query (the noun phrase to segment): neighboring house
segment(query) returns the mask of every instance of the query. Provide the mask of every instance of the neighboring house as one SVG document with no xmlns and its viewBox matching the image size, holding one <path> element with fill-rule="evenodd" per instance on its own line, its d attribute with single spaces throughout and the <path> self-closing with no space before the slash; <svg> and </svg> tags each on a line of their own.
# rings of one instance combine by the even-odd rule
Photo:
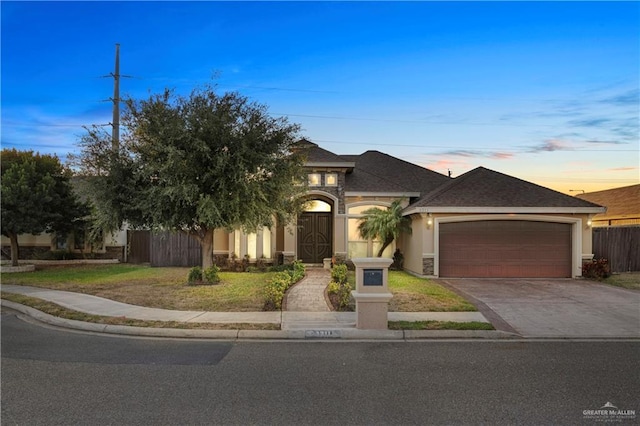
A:
<svg viewBox="0 0 640 426">
<path fill-rule="evenodd" d="M 300 144 L 306 149 L 309 186 L 308 197 L 312 202 L 299 219 L 298 226 L 279 227 L 254 234 L 215 232 L 214 247 L 217 257 L 227 257 L 231 252 L 240 258 L 247 255 L 252 259 L 262 257 L 288 261 L 299 259 L 307 263 L 320 263 L 327 258 L 342 260 L 375 255 L 379 242 L 363 240 L 358 234 L 357 226 L 365 210 L 372 207 L 387 208 L 394 199 L 403 199 L 405 204 L 404 214 L 411 218 L 413 232 L 409 235 L 403 235 L 385 251 L 384 256 L 391 257 L 397 247 L 404 254 L 404 269 L 416 274 L 443 277 L 580 277 L 583 262 L 593 259 L 591 222 L 594 215 L 604 213 L 606 209 L 591 202 L 570 196 L 512 177 L 480 167 L 454 179 L 377 151 L 368 151 L 359 155 L 336 155 L 304 139 Z"/>
<path fill-rule="evenodd" d="M 19 259 L 51 260 L 83 258 L 116 259 L 126 262 L 127 230 L 120 230 L 119 232 L 105 234 L 100 242 L 92 244 L 83 232 L 73 232 L 63 235 L 44 233 L 36 235 L 28 234 L 18 235 L 19 253 Z M 81 178 L 75 177 L 70 180 L 74 191 L 84 201 L 88 200 L 87 191 Z M 1 254 L 3 259 L 11 259 L 11 247 L 9 238 L 1 236 Z"/>
<path fill-rule="evenodd" d="M 640 184 L 600 191 L 581 194 L 577 195 L 578 198 L 607 207 L 606 213 L 600 213 L 593 217 L 592 222 L 594 227 L 621 226 L 640 225 Z"/>
<path fill-rule="evenodd" d="M 43 233 L 38 235 L 22 234 L 18 236 L 20 260 L 33 259 L 50 260 L 91 258 L 102 259 L 118 259 L 125 262 L 126 250 L 126 230 L 117 233 L 105 235 L 100 243 L 92 246 L 82 233 L 72 233 L 68 235 L 59 235 L 48 233 Z M 11 259 L 10 238 L 1 236 L 2 259 Z"/>
<path fill-rule="evenodd" d="M 605 206 L 608 210 L 593 217 L 592 222 L 594 227 L 593 236 L 593 252 L 596 258 L 608 260 L 612 272 L 619 272 L 640 271 L 640 184 L 583 194 L 576 196 L 582 199 Z"/>
</svg>

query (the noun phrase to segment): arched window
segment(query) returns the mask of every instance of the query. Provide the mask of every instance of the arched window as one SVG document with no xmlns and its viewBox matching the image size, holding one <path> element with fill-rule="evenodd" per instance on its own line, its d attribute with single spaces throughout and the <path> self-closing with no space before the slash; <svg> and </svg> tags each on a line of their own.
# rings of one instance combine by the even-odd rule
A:
<svg viewBox="0 0 640 426">
<path fill-rule="evenodd" d="M 324 201 L 320 200 L 310 200 L 305 207 L 304 211 L 307 212 L 331 212 L 332 209 L 330 204 Z"/>
</svg>

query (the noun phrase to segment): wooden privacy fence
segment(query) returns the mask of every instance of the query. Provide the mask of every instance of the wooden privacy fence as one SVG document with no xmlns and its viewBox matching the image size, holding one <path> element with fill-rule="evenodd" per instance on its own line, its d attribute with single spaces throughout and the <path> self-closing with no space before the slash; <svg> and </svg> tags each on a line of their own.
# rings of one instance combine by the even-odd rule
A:
<svg viewBox="0 0 640 426">
<path fill-rule="evenodd" d="M 179 232 L 171 232 L 167 231 L 154 233 L 146 230 L 134 230 L 127 232 L 128 254 L 128 262 L 137 264 L 144 263 L 149 263 L 154 267 L 177 266 L 184 266 L 189 267 L 201 265 L 201 248 L 198 241 L 186 234 Z"/>
<path fill-rule="evenodd" d="M 151 266 L 179 266 L 192 267 L 201 265 L 201 247 L 198 241 L 194 238 L 182 232 L 167 232 L 151 233 L 151 254 L 150 258 Z"/>
<path fill-rule="evenodd" d="M 595 259 L 603 258 L 608 260 L 611 267 L 611 272 L 617 272 L 640 271 L 640 226 L 633 226 L 629 227 L 611 227 L 593 228 L 593 250 Z"/>
<path fill-rule="evenodd" d="M 127 239 L 128 251 L 127 262 L 135 264 L 150 263 L 150 231 L 146 230 L 127 230 Z"/>
</svg>

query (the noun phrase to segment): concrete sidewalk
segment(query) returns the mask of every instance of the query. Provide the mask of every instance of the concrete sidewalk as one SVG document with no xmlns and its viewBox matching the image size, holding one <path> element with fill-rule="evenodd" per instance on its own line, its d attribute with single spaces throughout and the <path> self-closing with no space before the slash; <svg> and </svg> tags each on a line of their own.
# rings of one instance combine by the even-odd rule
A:
<svg viewBox="0 0 640 426">
<path fill-rule="evenodd" d="M 1 291 L 29 296 L 48 301 L 69 309 L 89 314 L 112 317 L 125 317 L 129 319 L 161 321 L 173 321 L 189 323 L 213 323 L 226 324 L 247 323 L 280 325 L 281 330 L 188 330 L 119 326 L 85 323 L 53 317 L 30 308 L 3 300 L 3 305 L 35 317 L 40 320 L 57 325 L 88 330 L 122 334 L 127 334 L 175 337 L 239 338 L 311 338 L 326 337 L 381 339 L 400 339 L 429 337 L 442 338 L 460 337 L 464 338 L 485 337 L 499 338 L 514 337 L 512 334 L 495 331 L 456 331 L 452 330 L 426 331 L 359 330 L 355 328 L 356 312 L 295 312 L 288 311 L 278 312 L 226 312 L 180 311 L 144 307 L 127 304 L 95 296 L 78 293 L 25 286 L 3 285 Z M 425 321 L 429 320 L 461 322 L 477 321 L 482 322 L 489 322 L 480 312 L 427 312 L 413 313 L 391 312 L 388 315 L 390 321 Z"/>
</svg>

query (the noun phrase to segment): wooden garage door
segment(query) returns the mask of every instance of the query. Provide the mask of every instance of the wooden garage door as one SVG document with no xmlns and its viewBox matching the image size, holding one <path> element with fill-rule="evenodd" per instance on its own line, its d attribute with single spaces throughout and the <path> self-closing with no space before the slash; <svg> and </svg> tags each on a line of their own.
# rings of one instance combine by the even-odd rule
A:
<svg viewBox="0 0 640 426">
<path fill-rule="evenodd" d="M 444 277 L 537 277 L 543 278 L 571 277 L 571 224 L 519 221 L 479 221 L 474 222 L 444 223 L 440 225 L 439 254 L 439 276 Z"/>
</svg>

